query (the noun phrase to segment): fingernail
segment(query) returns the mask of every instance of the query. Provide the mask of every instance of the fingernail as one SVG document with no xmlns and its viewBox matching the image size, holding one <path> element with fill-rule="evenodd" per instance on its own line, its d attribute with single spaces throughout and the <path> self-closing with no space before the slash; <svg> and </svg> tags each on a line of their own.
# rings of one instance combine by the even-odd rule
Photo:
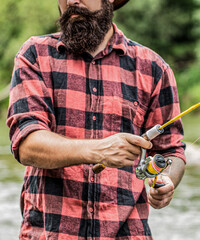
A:
<svg viewBox="0 0 200 240">
<path fill-rule="evenodd" d="M 153 147 L 153 144 L 150 142 L 149 150 L 150 149 Z"/>
</svg>

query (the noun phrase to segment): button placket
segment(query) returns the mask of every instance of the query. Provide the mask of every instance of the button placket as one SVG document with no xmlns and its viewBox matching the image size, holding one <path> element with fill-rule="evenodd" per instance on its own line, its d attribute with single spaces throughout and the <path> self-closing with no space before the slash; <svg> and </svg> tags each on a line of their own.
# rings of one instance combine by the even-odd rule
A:
<svg viewBox="0 0 200 240">
<path fill-rule="evenodd" d="M 91 177 L 90 180 L 93 184 L 94 181 L 94 177 Z"/>
<path fill-rule="evenodd" d="M 90 209 L 89 209 L 92 214 L 94 211 L 94 210 L 91 206 Z"/>
<path fill-rule="evenodd" d="M 92 119 L 94 120 L 92 121 L 96 121 L 96 116 L 94 114 Z"/>
<path fill-rule="evenodd" d="M 97 88 L 96 87 L 92 87 L 94 88 L 92 89 L 95 94 L 97 92 Z"/>
</svg>

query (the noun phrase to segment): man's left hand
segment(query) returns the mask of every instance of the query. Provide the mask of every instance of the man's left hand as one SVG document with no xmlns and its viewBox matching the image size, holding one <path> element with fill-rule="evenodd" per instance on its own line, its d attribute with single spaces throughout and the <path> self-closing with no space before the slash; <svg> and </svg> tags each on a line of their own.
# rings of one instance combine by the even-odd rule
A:
<svg viewBox="0 0 200 240">
<path fill-rule="evenodd" d="M 152 207 L 156 209 L 160 209 L 168 205 L 171 201 L 173 197 L 174 191 L 174 185 L 170 178 L 168 176 L 160 175 L 157 178 L 157 182 L 159 183 L 163 183 L 166 185 L 159 188 L 155 188 L 151 187 L 154 179 L 148 179 L 148 183 L 150 187 L 150 189 L 148 195 L 148 202 Z"/>
</svg>

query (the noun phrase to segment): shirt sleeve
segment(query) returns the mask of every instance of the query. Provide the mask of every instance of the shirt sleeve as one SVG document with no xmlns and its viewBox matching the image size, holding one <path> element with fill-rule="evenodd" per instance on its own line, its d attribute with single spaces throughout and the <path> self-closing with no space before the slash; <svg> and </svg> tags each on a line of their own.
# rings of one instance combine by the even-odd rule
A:
<svg viewBox="0 0 200 240">
<path fill-rule="evenodd" d="M 53 102 L 52 89 L 48 86 L 43 79 L 43 74 L 40 69 L 37 59 L 37 55 L 36 48 L 32 40 L 28 40 L 22 47 L 19 52 L 16 56 L 15 61 L 11 83 L 10 92 L 9 106 L 7 120 L 7 124 L 10 129 L 9 135 L 11 142 L 11 146 L 14 157 L 19 161 L 19 150 L 18 152 L 20 142 L 28 136 L 32 132 L 38 130 L 44 130 L 55 131 L 55 127 L 56 127 L 54 110 L 53 106 Z"/>
<path fill-rule="evenodd" d="M 179 98 L 178 95 L 176 83 L 174 75 L 170 67 L 167 65 L 163 71 L 159 67 L 157 70 L 157 75 L 160 74 L 161 76 L 159 80 L 155 83 L 155 87 L 151 96 L 151 102 L 149 108 L 149 112 L 145 127 L 146 131 L 157 124 L 162 125 L 179 114 L 180 114 Z M 162 155 L 166 157 L 174 156 L 182 159 L 186 164 L 186 160 L 184 152 L 185 148 L 185 144 L 181 141 L 184 136 L 183 128 L 181 118 L 169 126 L 164 129 L 164 133 L 158 136 L 152 140 L 153 148 L 149 151 L 149 155 L 153 156 L 153 155 L 157 153 Z"/>
</svg>

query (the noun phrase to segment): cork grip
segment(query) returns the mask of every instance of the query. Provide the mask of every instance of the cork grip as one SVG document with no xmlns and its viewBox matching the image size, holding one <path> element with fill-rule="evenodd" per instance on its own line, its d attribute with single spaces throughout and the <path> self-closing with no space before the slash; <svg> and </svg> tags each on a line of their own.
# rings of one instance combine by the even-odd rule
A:
<svg viewBox="0 0 200 240">
<path fill-rule="evenodd" d="M 104 170 L 105 168 L 105 166 L 101 164 L 98 164 L 94 165 L 94 167 L 92 169 L 95 174 L 97 174 Z"/>
</svg>

